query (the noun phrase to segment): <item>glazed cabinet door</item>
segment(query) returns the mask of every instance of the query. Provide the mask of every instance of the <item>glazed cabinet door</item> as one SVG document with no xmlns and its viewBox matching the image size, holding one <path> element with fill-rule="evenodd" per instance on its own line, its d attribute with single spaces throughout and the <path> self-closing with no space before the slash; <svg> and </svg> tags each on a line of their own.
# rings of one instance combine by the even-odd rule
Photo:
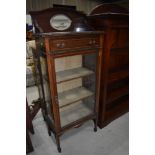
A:
<svg viewBox="0 0 155 155">
<path fill-rule="evenodd" d="M 84 54 L 86 53 L 80 54 L 76 54 L 75 56 L 75 53 L 67 56 L 60 56 L 56 57 L 53 59 L 55 68 L 55 72 L 56 94 L 57 103 L 59 108 L 58 111 L 59 111 L 60 123 L 61 128 L 66 127 L 64 126 L 70 125 L 95 114 L 96 93 L 96 80 L 97 58 L 97 53 L 95 50 L 95 52 Z"/>
</svg>

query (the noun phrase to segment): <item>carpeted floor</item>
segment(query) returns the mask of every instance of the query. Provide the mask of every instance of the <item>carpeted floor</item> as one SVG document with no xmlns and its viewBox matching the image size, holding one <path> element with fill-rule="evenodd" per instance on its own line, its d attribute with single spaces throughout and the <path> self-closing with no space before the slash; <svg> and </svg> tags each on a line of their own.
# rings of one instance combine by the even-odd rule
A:
<svg viewBox="0 0 155 155">
<path fill-rule="evenodd" d="M 33 144 L 34 150 L 34 152 L 28 154 L 31 155 L 129 155 L 129 115 L 128 113 L 117 119 L 107 126 L 105 128 L 101 129 L 98 128 L 98 132 L 94 132 L 93 129 L 94 125 L 92 121 L 89 121 L 79 128 L 72 129 L 64 133 L 61 137 L 61 144 L 62 154 L 58 153 L 53 134 L 51 137 L 48 134 L 46 126 L 44 121 L 42 117 L 41 111 L 40 110 L 33 121 L 33 122 L 35 133 L 34 135 L 30 135 Z M 35 86 L 33 87 L 28 87 L 27 90 L 27 96 L 28 102 L 29 104 L 33 101 L 31 100 L 37 99 L 39 95 L 38 94 L 37 87 Z"/>
<path fill-rule="evenodd" d="M 92 121 L 89 121 L 79 128 L 76 128 L 68 131 L 63 135 L 61 137 L 61 141 L 62 155 L 128 155 L 129 153 L 129 117 L 128 113 L 117 119 L 103 129 L 99 129 L 99 127 L 96 133 L 93 130 L 93 125 L 94 125 Z M 31 155 L 59 155 L 61 154 L 57 152 L 57 146 L 56 148 L 55 140 L 53 134 L 51 137 L 48 135 L 46 126 L 44 121 L 43 120 L 41 112 L 39 110 L 39 112 L 36 116 L 33 122 L 35 133 L 34 135 L 30 135 L 33 144 L 34 150 L 34 152 L 28 154 Z"/>
</svg>

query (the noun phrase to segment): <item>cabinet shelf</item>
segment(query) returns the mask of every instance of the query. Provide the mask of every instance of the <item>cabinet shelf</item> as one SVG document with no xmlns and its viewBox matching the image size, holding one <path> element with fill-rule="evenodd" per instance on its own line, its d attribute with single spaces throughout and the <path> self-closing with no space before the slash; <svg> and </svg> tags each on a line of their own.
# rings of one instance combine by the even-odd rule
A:
<svg viewBox="0 0 155 155">
<path fill-rule="evenodd" d="M 63 127 L 71 123 L 76 121 L 89 115 L 93 114 L 93 112 L 92 108 L 91 108 L 86 104 L 88 103 L 84 103 L 81 101 L 79 101 L 75 103 L 70 105 L 70 106 L 65 107 L 62 109 L 60 109 L 60 110 L 61 126 Z"/>
<path fill-rule="evenodd" d="M 70 104 L 81 100 L 88 97 L 93 95 L 94 93 L 87 89 L 83 87 L 77 87 L 79 88 L 75 88 L 67 91 L 62 92 L 58 94 L 59 107 L 62 108 Z"/>
<path fill-rule="evenodd" d="M 107 122 L 112 120 L 116 118 L 124 113 L 128 111 L 129 107 L 129 101 L 128 96 L 125 96 L 123 97 L 116 102 L 112 103 L 111 105 L 107 105 L 106 108 L 105 117 L 105 121 L 107 121 Z"/>
<path fill-rule="evenodd" d="M 124 69 L 124 70 L 117 71 L 110 73 L 108 80 L 108 83 L 111 83 L 121 79 L 126 78 L 129 76 L 129 70 L 128 69 Z"/>
<path fill-rule="evenodd" d="M 93 71 L 83 67 L 79 67 L 81 68 L 76 68 L 63 71 L 60 71 L 56 73 L 56 77 L 57 83 L 64 82 L 62 81 L 67 81 L 73 79 L 86 76 L 95 73 Z"/>
<path fill-rule="evenodd" d="M 112 90 L 109 92 L 107 98 L 108 96 L 107 103 L 107 104 L 125 95 L 129 93 L 129 87 L 127 86 L 123 86 L 125 87 L 121 87 L 114 90 Z"/>
</svg>

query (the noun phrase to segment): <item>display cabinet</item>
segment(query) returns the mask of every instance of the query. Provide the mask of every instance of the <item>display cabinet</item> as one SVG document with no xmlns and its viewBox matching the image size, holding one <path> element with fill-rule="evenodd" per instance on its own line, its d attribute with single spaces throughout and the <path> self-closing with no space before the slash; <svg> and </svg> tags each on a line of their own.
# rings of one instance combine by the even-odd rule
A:
<svg viewBox="0 0 155 155">
<path fill-rule="evenodd" d="M 76 11 L 74 7 L 63 6 L 58 6 L 41 11 L 31 12 L 31 14 L 36 32 L 35 36 L 36 48 L 34 52 L 34 57 L 36 69 L 36 72 L 40 97 L 43 101 L 42 110 L 44 119 L 47 125 L 49 136 L 52 133 L 54 133 L 56 140 L 57 147 L 59 152 L 61 152 L 60 141 L 60 136 L 67 130 L 75 127 L 79 127 L 85 122 L 89 120 L 94 120 L 94 131 L 98 130 L 97 129 L 98 109 L 100 85 L 101 63 L 102 56 L 103 32 L 97 31 L 91 31 L 93 30 L 87 22 L 86 15 L 81 12 Z"/>
<path fill-rule="evenodd" d="M 68 129 L 79 126 L 83 123 L 89 120 L 94 120 L 94 130 L 97 131 L 97 124 L 98 104 L 100 85 L 101 60 L 102 56 L 102 50 L 103 34 L 100 32 L 89 32 L 63 32 L 43 33 L 36 35 L 36 53 L 35 53 L 38 58 L 38 71 L 40 82 L 42 86 L 41 90 L 46 106 L 46 110 L 44 117 L 47 123 L 49 135 L 51 131 L 55 134 L 58 150 L 60 153 L 61 151 L 59 137 L 61 135 Z"/>
<path fill-rule="evenodd" d="M 35 35 L 36 48 L 33 52 L 36 71 L 38 89 L 39 91 L 39 95 L 42 100 L 42 111 L 44 119 L 50 136 L 52 132 L 55 136 L 58 151 L 61 152 L 60 141 L 60 137 L 63 133 L 69 129 L 74 128 L 80 127 L 83 123 L 89 120 L 93 120 L 94 124 L 94 131 L 97 131 L 98 107 L 99 101 L 100 81 L 102 54 L 103 32 L 97 31 L 93 31 L 92 27 L 88 24 L 87 20 L 86 15 L 81 12 L 76 11 L 75 7 L 65 6 L 58 5 L 58 6 L 51 8 L 39 11 L 30 12 L 36 32 Z"/>
<path fill-rule="evenodd" d="M 99 111 L 99 119 L 98 124 L 100 128 L 102 128 L 118 117 L 125 113 L 129 111 L 129 14 L 127 10 L 117 5 L 111 4 L 101 4 L 93 9 L 88 17 L 91 25 L 97 30 L 103 31 L 105 32 L 105 36 L 103 52 L 102 64 L 101 83 Z"/>
</svg>

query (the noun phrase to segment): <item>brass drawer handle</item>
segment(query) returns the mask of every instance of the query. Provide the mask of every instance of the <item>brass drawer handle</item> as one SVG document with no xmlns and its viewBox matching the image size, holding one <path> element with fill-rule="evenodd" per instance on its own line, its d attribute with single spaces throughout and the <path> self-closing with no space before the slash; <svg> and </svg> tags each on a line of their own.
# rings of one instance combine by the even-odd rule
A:
<svg viewBox="0 0 155 155">
<path fill-rule="evenodd" d="M 96 43 L 96 41 L 94 40 L 90 40 L 89 43 L 91 45 Z"/>
<path fill-rule="evenodd" d="M 60 48 L 62 46 L 60 45 L 62 44 L 58 43 L 57 42 L 56 47 Z"/>
<path fill-rule="evenodd" d="M 61 46 L 61 48 L 64 48 L 65 47 L 65 43 L 62 43 Z"/>
<path fill-rule="evenodd" d="M 91 39 L 89 42 L 90 45 L 93 43 Z"/>
<path fill-rule="evenodd" d="M 64 48 L 65 47 L 65 43 L 57 43 L 56 46 L 58 48 Z"/>
</svg>

